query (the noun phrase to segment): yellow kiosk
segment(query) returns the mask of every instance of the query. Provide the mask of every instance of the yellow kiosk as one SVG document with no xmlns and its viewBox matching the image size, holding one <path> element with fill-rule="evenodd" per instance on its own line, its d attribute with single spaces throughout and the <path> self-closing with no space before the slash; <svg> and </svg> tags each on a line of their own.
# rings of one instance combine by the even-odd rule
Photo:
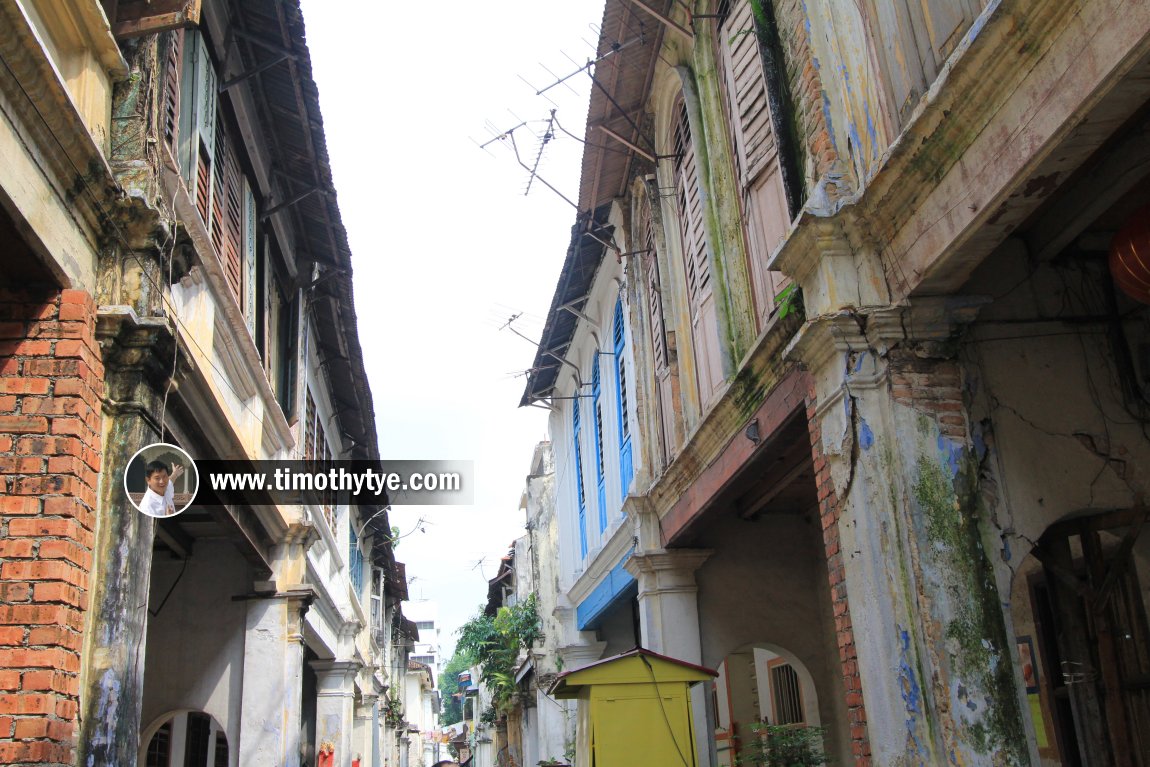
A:
<svg viewBox="0 0 1150 767">
<path fill-rule="evenodd" d="M 637 647 L 625 653 L 601 660 L 579 669 L 560 674 L 550 690 L 555 698 L 580 700 L 576 750 L 576 767 L 697 767 L 695 738 L 692 723 L 689 689 L 690 685 L 716 677 L 718 672 Z"/>
</svg>

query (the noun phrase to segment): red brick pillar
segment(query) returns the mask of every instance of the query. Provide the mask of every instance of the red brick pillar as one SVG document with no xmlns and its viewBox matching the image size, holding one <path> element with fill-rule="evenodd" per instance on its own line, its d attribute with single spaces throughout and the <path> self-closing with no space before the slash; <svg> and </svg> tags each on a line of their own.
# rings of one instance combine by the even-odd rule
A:
<svg viewBox="0 0 1150 767">
<path fill-rule="evenodd" d="M 871 754 L 866 714 L 859 671 L 839 533 L 841 502 L 836 493 L 829 466 L 823 453 L 821 428 L 817 418 L 814 385 L 812 380 L 807 401 L 807 415 L 812 443 L 812 453 L 832 604 L 840 662 L 840 672 L 844 683 L 853 763 L 856 767 L 870 767 Z"/>
<path fill-rule="evenodd" d="M 101 464 L 101 402 L 104 372 L 95 338 L 96 309 L 90 294 L 80 290 L 0 289 L 0 764 L 72 765 L 76 743 L 80 656 L 92 554 L 97 475 Z"/>
</svg>

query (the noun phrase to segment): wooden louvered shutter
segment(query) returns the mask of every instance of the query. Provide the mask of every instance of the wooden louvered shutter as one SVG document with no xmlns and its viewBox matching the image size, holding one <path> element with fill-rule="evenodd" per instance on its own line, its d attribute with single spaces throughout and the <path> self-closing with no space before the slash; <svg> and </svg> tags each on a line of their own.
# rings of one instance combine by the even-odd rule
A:
<svg viewBox="0 0 1150 767">
<path fill-rule="evenodd" d="M 704 407 L 713 402 L 724 378 L 719 347 L 719 332 L 712 290 L 709 257 L 704 222 L 703 202 L 696 154 L 690 128 L 687 107 L 684 101 L 680 101 L 675 136 L 677 201 L 682 250 L 686 275 L 688 304 L 690 310 L 695 351 L 695 361 L 700 398 Z"/>
<path fill-rule="evenodd" d="M 789 227 L 786 197 L 769 107 L 766 80 L 752 6 L 747 0 L 736 0 L 729 15 L 722 22 L 720 37 L 722 67 L 737 168 L 748 235 L 748 259 L 752 286 L 760 328 L 766 324 L 775 307 L 775 296 L 790 283 L 780 272 L 767 270 L 766 266 L 773 251 L 785 237 Z"/>
<path fill-rule="evenodd" d="M 212 161 L 205 146 L 201 142 L 197 154 L 196 185 L 196 201 L 197 209 L 205 226 L 210 226 L 211 218 L 210 212 L 211 208 L 212 166 Z"/>
<path fill-rule="evenodd" d="M 729 16 L 723 20 L 720 34 L 722 51 L 723 77 L 726 87 L 740 180 L 744 187 L 774 158 L 775 146 L 767 97 L 766 82 L 752 8 L 748 0 L 737 0 Z"/>
<path fill-rule="evenodd" d="M 214 167 L 211 206 L 211 238 L 230 289 L 242 307 L 244 229 L 243 178 L 241 174 L 235 148 L 231 137 L 225 129 L 221 116 L 216 122 Z"/>
<path fill-rule="evenodd" d="M 687 278 L 688 297 L 693 310 L 697 310 L 710 289 L 710 275 L 703 220 L 703 212 L 695 150 L 690 131 L 686 103 L 681 101 L 675 135 L 676 173 L 679 220 Z"/>
<path fill-rule="evenodd" d="M 672 350 L 666 329 L 662 291 L 660 282 L 654 220 L 650 200 L 645 198 L 641 215 L 642 227 L 641 236 L 646 254 L 644 258 L 646 299 L 652 347 L 652 356 L 659 424 L 657 443 L 662 464 L 666 463 L 675 445 L 674 434 L 674 420 L 678 405 L 677 373 L 672 366 Z"/>
<path fill-rule="evenodd" d="M 238 302 L 243 306 L 243 282 L 244 215 L 242 178 L 236 153 L 231 139 L 225 142 L 225 151 L 223 167 L 224 186 L 222 198 L 223 232 L 222 239 L 223 247 L 220 253 L 225 274 L 229 285 Z"/>
<path fill-rule="evenodd" d="M 177 29 L 167 34 L 167 52 L 163 82 L 162 101 L 162 115 L 164 142 L 172 153 L 177 153 L 180 110 L 180 82 L 183 63 L 183 50 L 185 34 L 184 29 Z"/>
<path fill-rule="evenodd" d="M 227 138 L 223 131 L 221 122 L 217 119 L 215 126 L 215 150 L 213 159 L 212 188 L 211 194 L 210 217 L 208 221 L 212 243 L 222 262 L 223 235 L 223 203 L 225 183 L 225 172 L 224 174 L 226 148 L 228 143 Z"/>
</svg>

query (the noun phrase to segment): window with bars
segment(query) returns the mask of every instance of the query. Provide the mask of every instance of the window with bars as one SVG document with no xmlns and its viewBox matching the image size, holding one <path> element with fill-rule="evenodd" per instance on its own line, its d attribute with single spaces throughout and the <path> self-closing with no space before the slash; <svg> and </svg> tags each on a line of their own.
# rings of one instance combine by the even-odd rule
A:
<svg viewBox="0 0 1150 767">
<path fill-rule="evenodd" d="M 770 681 L 774 718 L 773 724 L 781 725 L 800 724 L 805 723 L 805 716 L 799 679 L 794 669 L 788 662 L 777 662 L 770 665 Z"/>
<path fill-rule="evenodd" d="M 600 356 L 597 350 L 593 361 L 592 384 L 592 404 L 594 416 L 594 429 L 593 438 L 596 456 L 597 502 L 599 529 L 601 533 L 607 526 L 607 516 L 605 486 L 605 470 L 603 440 L 603 424 L 601 394 L 601 373 Z"/>
<path fill-rule="evenodd" d="M 333 458 L 326 437 L 321 415 L 310 390 L 306 394 L 305 404 L 304 443 L 304 460 L 309 464 L 309 468 L 314 471 L 324 470 Z M 335 531 L 334 494 L 329 488 L 319 493 L 319 501 L 325 519 L 330 530 Z"/>
<path fill-rule="evenodd" d="M 171 738 L 172 724 L 170 720 L 161 725 L 153 735 L 146 752 L 145 767 L 170 767 Z"/>
<path fill-rule="evenodd" d="M 357 598 L 363 600 L 363 583 L 364 557 L 360 546 L 360 542 L 355 530 L 355 519 L 350 513 L 348 517 L 349 525 L 349 556 L 348 561 L 349 575 L 354 592 Z"/>
<path fill-rule="evenodd" d="M 623 304 L 620 297 L 615 304 L 613 327 L 614 353 L 616 376 L 616 400 L 618 416 L 621 497 L 626 499 L 633 476 L 632 452 L 628 405 L 627 378 L 627 369 L 625 355 L 625 330 Z"/>
<path fill-rule="evenodd" d="M 164 142 L 178 163 L 192 200 L 207 231 L 229 287 L 247 320 L 249 331 L 256 335 L 256 270 L 258 227 L 258 213 L 253 184 L 242 169 L 242 144 L 217 91 L 217 76 L 204 35 L 197 29 L 169 31 L 161 88 L 161 119 Z"/>
<path fill-rule="evenodd" d="M 580 548 L 580 558 L 586 557 L 588 545 L 586 530 L 586 499 L 581 456 L 581 409 L 579 395 L 580 389 L 575 389 L 575 396 L 572 400 L 572 434 L 574 458 L 575 481 L 577 492 L 578 521 Z"/>
</svg>

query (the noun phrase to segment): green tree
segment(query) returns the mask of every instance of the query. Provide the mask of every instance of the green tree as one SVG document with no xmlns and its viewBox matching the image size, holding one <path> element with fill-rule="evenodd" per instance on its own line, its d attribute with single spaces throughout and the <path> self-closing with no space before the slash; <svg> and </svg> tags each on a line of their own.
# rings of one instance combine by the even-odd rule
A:
<svg viewBox="0 0 1150 767">
<path fill-rule="evenodd" d="M 541 635 L 541 622 L 538 614 L 535 595 L 533 594 L 526 599 L 511 606 L 500 607 L 494 617 L 486 615 L 481 611 L 461 627 L 457 650 L 469 653 L 482 668 L 481 679 L 492 693 L 492 706 L 499 712 L 506 712 L 515 689 L 515 663 L 521 650 L 529 651 Z"/>
<path fill-rule="evenodd" d="M 459 722 L 463 720 L 462 703 L 462 697 L 457 694 L 459 690 L 457 676 L 460 672 L 468 670 L 474 663 L 474 659 L 467 653 L 457 649 L 447 663 L 439 678 L 439 687 L 442 698 L 442 708 L 439 719 L 441 727 Z"/>
</svg>

